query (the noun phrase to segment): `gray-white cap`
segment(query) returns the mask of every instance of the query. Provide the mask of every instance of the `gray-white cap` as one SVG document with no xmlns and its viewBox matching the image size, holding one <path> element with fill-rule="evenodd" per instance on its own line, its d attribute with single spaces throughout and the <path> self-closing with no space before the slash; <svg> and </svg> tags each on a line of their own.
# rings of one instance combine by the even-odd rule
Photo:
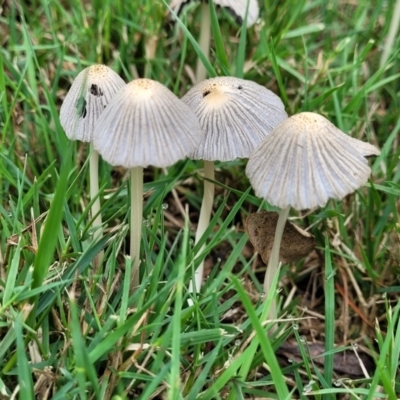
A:
<svg viewBox="0 0 400 400">
<path fill-rule="evenodd" d="M 213 0 L 216 5 L 229 9 L 234 15 L 242 21 L 245 19 L 246 11 L 248 0 Z M 259 16 L 259 6 L 257 0 L 249 0 L 247 19 L 247 26 L 249 27 L 253 25 L 257 20 Z M 170 4 L 171 9 L 176 13 L 179 13 L 181 9 L 190 0 L 171 0 Z"/>
<path fill-rule="evenodd" d="M 194 112 L 198 117 L 205 136 L 198 149 L 189 156 L 191 158 L 212 161 L 229 161 L 239 158 L 247 158 L 253 150 L 269 133 L 273 128 L 287 118 L 283 103 L 278 96 L 264 87 L 252 81 L 231 77 L 219 77 L 206 80 L 194 86 L 182 99 Z"/>
<path fill-rule="evenodd" d="M 89 67 L 80 72 L 75 79 L 62 104 L 60 111 L 60 122 L 68 138 L 72 140 L 78 140 L 86 142 L 92 142 L 94 126 L 95 122 L 118 90 L 122 88 L 125 84 L 121 77 L 110 68 L 104 65 L 97 64 Z"/>
<path fill-rule="evenodd" d="M 291 206 L 298 210 L 325 206 L 329 199 L 341 199 L 366 183 L 371 173 L 366 157 L 381 154 L 375 146 L 351 137 L 342 132 L 324 117 L 318 114 L 310 112 L 303 112 L 292 116 L 276 127 L 270 134 L 254 151 L 251 155 L 246 169 L 246 174 L 249 178 L 257 196 L 265 199 L 272 205 L 284 208 Z"/>
<path fill-rule="evenodd" d="M 197 118 L 190 108 L 185 104 L 166 87 L 160 83 L 149 79 L 137 79 L 132 81 L 119 91 L 106 108 L 98 120 L 95 127 L 94 148 L 102 155 L 103 159 L 112 165 L 130 168 L 141 166 L 146 167 L 150 165 L 157 167 L 167 167 L 184 158 L 197 147 L 202 139 L 203 135 Z"/>
</svg>

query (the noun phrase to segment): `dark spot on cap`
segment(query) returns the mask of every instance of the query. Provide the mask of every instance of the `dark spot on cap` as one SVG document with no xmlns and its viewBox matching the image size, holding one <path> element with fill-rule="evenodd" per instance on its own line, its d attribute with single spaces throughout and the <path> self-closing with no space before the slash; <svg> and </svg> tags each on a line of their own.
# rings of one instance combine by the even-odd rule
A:
<svg viewBox="0 0 400 400">
<path fill-rule="evenodd" d="M 104 93 L 102 91 L 100 87 L 95 84 L 92 84 L 89 90 L 92 95 L 97 96 L 103 96 Z"/>
<path fill-rule="evenodd" d="M 212 91 L 207 90 L 203 92 L 203 98 L 210 94 L 211 92 Z"/>
<path fill-rule="evenodd" d="M 77 109 L 78 115 L 83 118 L 85 118 L 87 114 L 87 109 L 86 107 L 87 103 L 84 97 L 80 97 L 78 100 L 76 107 Z"/>
<path fill-rule="evenodd" d="M 240 84 L 238 87 L 239 90 L 242 90 L 243 88 Z"/>
</svg>

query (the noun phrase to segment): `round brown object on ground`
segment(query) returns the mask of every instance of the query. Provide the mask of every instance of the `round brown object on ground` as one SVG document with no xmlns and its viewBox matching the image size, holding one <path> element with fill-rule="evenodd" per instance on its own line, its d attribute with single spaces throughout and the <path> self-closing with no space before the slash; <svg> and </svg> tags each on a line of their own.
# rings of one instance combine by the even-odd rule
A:
<svg viewBox="0 0 400 400">
<path fill-rule="evenodd" d="M 268 264 L 274 240 L 276 226 L 279 214 L 275 212 L 260 211 L 249 215 L 245 222 L 245 228 L 251 242 L 255 249 L 261 256 L 264 263 Z M 305 257 L 313 250 L 315 243 L 314 237 L 309 233 L 301 229 L 289 221 L 287 221 L 285 226 L 280 249 L 279 259 L 284 264 L 297 261 Z"/>
</svg>

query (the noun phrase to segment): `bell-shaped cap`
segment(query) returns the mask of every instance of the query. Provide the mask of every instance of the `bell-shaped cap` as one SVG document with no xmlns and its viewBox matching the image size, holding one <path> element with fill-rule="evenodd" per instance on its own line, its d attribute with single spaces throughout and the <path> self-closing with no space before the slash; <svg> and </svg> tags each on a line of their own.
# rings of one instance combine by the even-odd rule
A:
<svg viewBox="0 0 400 400">
<path fill-rule="evenodd" d="M 243 21 L 246 15 L 246 11 L 248 0 L 214 0 L 214 3 L 218 6 L 226 8 L 238 19 L 241 21 Z M 257 20 L 259 16 L 259 6 L 257 0 L 249 0 L 247 19 L 247 28 L 253 25 Z M 190 1 L 188 0 L 170 0 L 170 6 L 173 11 L 178 14 L 184 5 Z"/>
<path fill-rule="evenodd" d="M 189 157 L 193 159 L 200 159 L 210 161 L 229 161 L 239 158 L 247 158 L 253 150 L 269 133 L 273 128 L 287 118 L 283 103 L 278 96 L 264 87 L 252 81 L 231 77 L 218 77 L 206 80 L 194 86 L 182 99 L 193 111 L 197 116 L 205 136 L 199 147 Z"/>
<path fill-rule="evenodd" d="M 379 150 L 371 144 L 352 138 L 341 131 L 325 118 L 319 114 L 308 112 L 304 112 L 292 116 L 276 127 L 270 134 L 254 151 L 251 155 L 246 169 L 246 174 L 249 178 L 257 196 L 265 199 L 272 205 L 284 208 L 291 206 L 298 210 L 313 208 L 319 206 L 323 207 L 329 199 L 341 199 L 366 183 L 371 172 L 366 157 L 380 154 Z"/>
<path fill-rule="evenodd" d="M 203 135 L 197 118 L 190 108 L 185 104 L 166 87 L 160 83 L 149 79 L 136 79 L 129 83 L 117 93 L 99 118 L 95 126 L 94 147 L 109 164 L 116 166 L 122 166 L 126 168 L 154 166 L 159 167 L 167 167 L 184 158 L 197 147 L 202 139 Z"/>
<path fill-rule="evenodd" d="M 96 121 L 117 91 L 126 85 L 120 76 L 107 66 L 97 64 L 89 67 L 80 72 L 75 79 L 62 104 L 60 111 L 60 122 L 68 138 L 72 140 L 78 140 L 86 142 L 92 142 L 93 136 L 94 125 Z"/>
<path fill-rule="evenodd" d="M 249 215 L 245 222 L 245 228 L 251 242 L 256 250 L 260 255 L 265 264 L 267 265 L 271 254 L 274 241 L 279 214 L 275 212 L 260 211 Z M 297 261 L 307 256 L 313 249 L 315 245 L 314 237 L 309 233 L 289 221 L 286 221 L 281 242 L 279 254 L 279 261 L 285 264 Z"/>
</svg>

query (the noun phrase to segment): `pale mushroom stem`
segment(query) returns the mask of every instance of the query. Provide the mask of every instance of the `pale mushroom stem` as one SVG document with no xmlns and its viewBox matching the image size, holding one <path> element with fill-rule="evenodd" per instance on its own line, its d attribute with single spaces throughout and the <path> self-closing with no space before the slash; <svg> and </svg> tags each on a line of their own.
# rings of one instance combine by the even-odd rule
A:
<svg viewBox="0 0 400 400">
<path fill-rule="evenodd" d="M 265 295 L 266 299 L 275 276 L 278 272 L 279 266 L 279 257 L 281 242 L 286 222 L 287 221 L 290 209 L 290 206 L 287 207 L 280 210 L 276 228 L 275 232 L 274 241 L 266 272 L 263 287 Z M 272 319 L 276 318 L 276 303 L 274 300 L 271 305 L 267 319 Z"/>
<path fill-rule="evenodd" d="M 214 183 L 204 179 L 204 191 L 197 229 L 195 239 L 195 243 L 197 243 L 203 235 L 209 224 L 213 205 L 215 188 Z M 208 3 L 202 2 L 201 5 L 201 23 L 199 43 L 201 49 L 208 60 L 209 58 L 211 31 L 211 20 L 210 9 Z M 189 292 L 193 294 L 195 286 L 197 294 L 200 292 L 203 278 L 204 266 L 204 259 L 195 271 L 194 284 L 192 280 L 189 285 Z M 206 70 L 201 60 L 198 57 L 196 68 L 196 84 L 206 79 Z M 204 161 L 204 178 L 214 180 L 214 161 Z M 203 245 L 199 252 L 200 254 L 205 245 Z"/>
<path fill-rule="evenodd" d="M 143 167 L 135 167 L 130 170 L 131 209 L 130 218 L 130 254 L 133 264 L 130 290 L 131 295 L 139 285 L 139 276 L 140 254 L 140 247 L 142 227 L 143 201 Z"/>
<path fill-rule="evenodd" d="M 92 225 L 95 230 L 93 235 L 93 239 L 95 242 L 100 239 L 101 239 L 103 235 L 102 218 L 100 210 L 101 208 L 99 194 L 99 180 L 98 173 L 99 157 L 99 153 L 95 150 L 91 143 L 90 148 L 90 157 L 89 161 L 90 177 L 90 198 L 95 200 L 92 205 L 91 210 L 92 218 L 94 218 Z M 95 273 L 97 273 L 102 261 L 104 253 L 105 252 L 101 251 L 95 257 L 93 261 L 93 268 Z"/>
<path fill-rule="evenodd" d="M 207 59 L 209 59 L 210 46 L 211 30 L 211 18 L 209 4 L 205 2 L 201 2 L 201 22 L 199 42 L 200 47 L 204 54 Z M 206 70 L 200 58 L 198 58 L 196 68 L 196 84 L 206 79 Z"/>
<path fill-rule="evenodd" d="M 215 174 L 214 169 L 214 161 L 204 161 L 204 190 L 202 202 L 196 234 L 195 239 L 195 243 L 198 243 L 204 234 L 205 231 L 209 225 L 213 205 L 214 199 L 215 184 L 213 183 Z M 196 292 L 200 292 L 203 278 L 204 268 L 204 259 L 198 267 L 195 272 L 195 277 L 194 277 Z M 193 291 L 193 283 L 191 280 L 189 288 L 189 292 L 192 293 Z M 199 255 L 203 250 L 206 244 L 204 244 L 199 251 Z"/>
</svg>

